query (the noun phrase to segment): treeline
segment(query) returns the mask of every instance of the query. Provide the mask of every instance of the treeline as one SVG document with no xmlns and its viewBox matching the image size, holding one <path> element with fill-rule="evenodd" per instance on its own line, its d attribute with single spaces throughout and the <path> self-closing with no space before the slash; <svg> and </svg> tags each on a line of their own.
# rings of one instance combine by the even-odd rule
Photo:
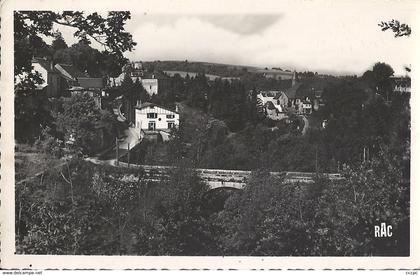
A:
<svg viewBox="0 0 420 275">
<path fill-rule="evenodd" d="M 182 71 L 200 73 L 204 73 L 228 77 L 239 77 L 243 75 L 248 72 L 248 68 L 252 68 L 250 67 L 221 64 L 201 62 L 197 62 L 185 60 L 186 61 L 161 61 L 143 62 L 143 65 L 146 70 L 177 71 Z"/>
</svg>

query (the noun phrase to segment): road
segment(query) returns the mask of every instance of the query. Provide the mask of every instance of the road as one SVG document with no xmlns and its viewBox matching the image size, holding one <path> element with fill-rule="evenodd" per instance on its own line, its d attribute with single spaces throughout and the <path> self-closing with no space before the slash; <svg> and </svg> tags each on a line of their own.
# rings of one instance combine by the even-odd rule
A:
<svg viewBox="0 0 420 275">
<path fill-rule="evenodd" d="M 118 148 L 119 157 L 124 156 L 128 151 L 128 147 L 131 150 L 137 146 L 143 140 L 144 134 L 139 130 L 141 129 L 135 128 L 130 127 L 124 131 L 124 140 L 120 142 Z M 92 162 L 96 164 L 100 164 L 115 165 L 116 161 L 116 153 L 115 147 L 105 153 L 98 156 L 85 158 L 85 160 Z"/>
<path fill-rule="evenodd" d="M 309 122 L 307 118 L 303 115 L 300 115 L 300 116 L 304 122 L 304 126 L 302 130 L 302 135 L 305 135 L 309 127 Z"/>
</svg>

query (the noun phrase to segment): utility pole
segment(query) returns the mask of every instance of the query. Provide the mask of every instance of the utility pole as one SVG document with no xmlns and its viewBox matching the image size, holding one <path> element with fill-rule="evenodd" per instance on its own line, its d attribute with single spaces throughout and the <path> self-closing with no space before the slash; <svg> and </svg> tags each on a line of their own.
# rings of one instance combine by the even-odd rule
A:
<svg viewBox="0 0 420 275">
<path fill-rule="evenodd" d="M 116 165 L 119 166 L 119 148 L 118 137 L 116 137 Z"/>
<path fill-rule="evenodd" d="M 318 178 L 318 143 L 316 146 L 315 164 L 316 174 L 316 178 Z"/>
<path fill-rule="evenodd" d="M 128 155 L 127 156 L 128 164 L 128 168 L 130 168 L 130 145 L 131 144 L 127 143 Z"/>
<path fill-rule="evenodd" d="M 363 163 L 365 163 L 366 159 L 366 147 L 363 147 Z"/>
</svg>

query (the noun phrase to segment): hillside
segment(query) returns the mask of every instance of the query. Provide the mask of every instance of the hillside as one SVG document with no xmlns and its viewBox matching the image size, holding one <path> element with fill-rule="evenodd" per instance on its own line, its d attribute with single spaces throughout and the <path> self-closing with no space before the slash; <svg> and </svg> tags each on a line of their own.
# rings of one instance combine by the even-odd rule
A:
<svg viewBox="0 0 420 275">
<path fill-rule="evenodd" d="M 239 77 L 245 73 L 249 71 L 257 70 L 257 67 L 240 65 L 220 64 L 216 63 L 189 61 L 155 61 L 143 62 L 144 68 L 148 70 L 152 69 L 160 71 L 175 71 L 199 73 L 205 73 L 211 75 L 215 75 L 223 77 Z"/>
</svg>

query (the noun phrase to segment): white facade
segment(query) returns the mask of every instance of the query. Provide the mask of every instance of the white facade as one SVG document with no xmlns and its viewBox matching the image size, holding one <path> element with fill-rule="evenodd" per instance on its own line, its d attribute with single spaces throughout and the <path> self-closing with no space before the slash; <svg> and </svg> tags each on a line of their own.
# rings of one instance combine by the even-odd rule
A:
<svg viewBox="0 0 420 275">
<path fill-rule="evenodd" d="M 306 114 L 311 114 L 312 112 L 312 105 L 310 101 L 303 101 L 302 104 L 302 112 Z"/>
<path fill-rule="evenodd" d="M 112 87 L 117 87 L 121 86 L 122 83 L 125 77 L 126 72 L 125 74 L 124 72 L 119 75 L 119 76 L 114 78 L 112 77 L 109 78 L 109 85 Z M 141 77 L 137 76 L 131 76 L 132 81 L 134 84 L 137 80 L 141 81 Z"/>
<path fill-rule="evenodd" d="M 148 130 L 152 131 L 157 130 L 169 130 L 172 128 L 177 128 L 179 125 L 179 113 L 171 111 L 162 107 L 152 104 L 145 104 L 142 106 L 136 107 L 135 114 L 135 127 L 144 130 Z"/>
<path fill-rule="evenodd" d="M 152 78 L 154 79 L 141 79 L 141 82 L 143 87 L 148 93 L 151 96 L 158 93 L 158 79 Z"/>
<path fill-rule="evenodd" d="M 261 92 L 257 94 L 257 100 L 258 98 L 264 107 L 268 101 L 272 102 L 277 110 L 279 111 L 277 112 L 283 112 L 283 109 L 281 105 L 280 104 L 280 100 L 276 99 L 275 97 L 277 93 L 280 93 L 277 91 L 271 91 L 267 92 Z"/>
</svg>

